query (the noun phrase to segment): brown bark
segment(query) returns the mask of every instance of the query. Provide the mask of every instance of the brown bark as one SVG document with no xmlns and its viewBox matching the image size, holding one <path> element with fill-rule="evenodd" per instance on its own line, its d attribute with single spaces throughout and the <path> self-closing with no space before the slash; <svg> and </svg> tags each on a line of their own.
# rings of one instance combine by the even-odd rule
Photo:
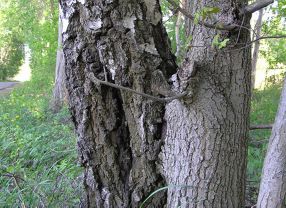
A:
<svg viewBox="0 0 286 208">
<path fill-rule="evenodd" d="M 286 79 L 285 79 L 278 111 L 276 117 L 271 136 L 269 141 L 268 148 L 263 168 L 257 206 L 259 208 L 266 208 L 270 207 L 281 208 L 286 208 L 286 145 Z"/>
</svg>

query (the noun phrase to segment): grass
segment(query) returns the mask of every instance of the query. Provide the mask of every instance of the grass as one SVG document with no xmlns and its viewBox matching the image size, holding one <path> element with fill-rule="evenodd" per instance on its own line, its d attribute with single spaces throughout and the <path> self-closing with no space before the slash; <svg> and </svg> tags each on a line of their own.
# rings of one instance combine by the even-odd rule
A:
<svg viewBox="0 0 286 208">
<path fill-rule="evenodd" d="M 268 84 L 268 87 L 261 91 L 255 90 L 252 99 L 251 114 L 250 119 L 252 124 L 273 124 L 274 122 L 280 98 L 280 94 L 282 89 L 282 84 L 281 80 L 279 83 Z M 260 180 L 263 164 L 264 158 L 266 154 L 268 141 L 271 134 L 271 130 L 255 130 L 250 132 L 250 142 L 248 150 L 248 166 L 247 171 L 248 181 L 251 187 L 255 188 L 254 199 L 256 196 L 258 191 Z"/>
<path fill-rule="evenodd" d="M 52 83 L 43 79 L 39 80 L 28 82 L 17 88 L 7 97 L 0 97 L 0 182 L 0 207 L 40 207 L 67 207 L 74 206 L 80 203 L 81 188 L 80 183 L 78 178 L 81 173 L 81 168 L 77 165 L 76 144 L 76 140 L 69 119 L 69 114 L 67 108 L 62 109 L 56 116 L 49 111 L 49 102 L 51 93 Z"/>
<path fill-rule="evenodd" d="M 47 76 L 39 76 L 30 81 L 16 88 L 9 96 L 4 97 L 0 97 L 0 161 L 0 207 L 72 207 L 80 205 L 82 190 L 80 177 L 82 170 L 77 164 L 76 145 L 76 140 L 71 123 L 69 121 L 69 114 L 67 108 L 62 109 L 58 114 L 52 114 L 49 108 L 49 104 L 52 87 L 52 77 L 47 80 Z M 275 84 L 269 85 L 264 91 L 255 91 L 252 99 L 251 118 L 251 124 L 273 124 L 279 101 L 282 83 Z M 247 171 L 248 179 L 256 190 L 259 184 L 260 176 L 268 141 L 271 131 L 267 130 L 250 131 L 250 144 L 248 152 L 248 167 Z"/>
</svg>

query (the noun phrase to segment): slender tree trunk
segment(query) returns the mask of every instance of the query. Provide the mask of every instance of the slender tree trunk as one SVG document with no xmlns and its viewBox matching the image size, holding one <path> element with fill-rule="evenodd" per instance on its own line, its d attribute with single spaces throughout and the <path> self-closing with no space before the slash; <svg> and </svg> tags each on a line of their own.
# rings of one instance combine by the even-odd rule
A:
<svg viewBox="0 0 286 208">
<path fill-rule="evenodd" d="M 181 102 L 177 100 L 170 103 L 166 106 L 165 121 L 165 140 L 162 155 L 164 174 L 167 180 L 167 184 L 182 185 L 190 185 L 192 188 L 184 188 L 170 189 L 168 193 L 168 207 L 244 207 L 244 199 L 247 147 L 247 134 L 249 126 L 249 115 L 251 72 L 251 52 L 249 48 L 243 50 L 223 49 L 227 52 L 219 51 L 211 47 L 216 31 L 196 25 L 187 20 L 190 25 L 186 25 L 188 35 L 192 35 L 193 39 L 191 45 L 204 47 L 194 47 L 187 53 L 187 59 L 178 73 L 178 78 L 181 90 L 189 89 L 195 92 L 192 99 Z M 231 1 L 217 1 L 212 4 L 203 0 L 190 0 L 187 8 L 193 15 L 207 5 L 221 8 L 224 12 L 223 16 L 215 17 L 221 21 L 226 19 L 232 22 L 243 20 L 233 14 L 234 6 Z M 247 30 L 242 30 L 239 36 L 239 31 L 223 32 L 220 36 L 231 39 L 229 44 L 234 44 L 238 39 L 238 44 L 248 42 L 251 36 Z M 249 27 L 249 17 L 245 17 L 245 26 Z M 239 3 L 247 3 L 244 1 L 235 1 Z"/>
<path fill-rule="evenodd" d="M 55 113 L 59 111 L 62 107 L 66 99 L 67 93 L 65 83 L 65 61 L 62 46 L 62 39 L 63 23 L 62 23 L 60 15 L 59 14 L 58 37 L 58 45 L 56 62 L 55 79 L 55 84 L 54 88 L 52 101 L 51 106 L 52 109 Z"/>
<path fill-rule="evenodd" d="M 257 208 L 266 208 L 270 207 L 281 208 L 286 208 L 286 79 L 285 79 L 278 111 L 276 117 L 271 136 L 269 141 L 268 148 L 264 164 L 258 199 Z"/>
<path fill-rule="evenodd" d="M 252 89 L 254 89 L 255 85 L 255 79 L 257 64 L 259 52 L 260 45 L 260 41 L 256 41 L 254 44 L 254 47 L 252 59 Z M 259 13 L 255 28 L 255 32 L 257 33 L 252 36 L 256 39 L 260 38 L 261 34 L 262 24 L 263 13 L 263 9 L 262 9 L 258 11 L 260 12 Z"/>
<path fill-rule="evenodd" d="M 167 81 L 177 70 L 163 24 L 158 0 L 144 0 L 140 1 L 128 0 L 95 1 L 91 0 L 80 1 L 66 0 L 61 2 L 65 17 L 64 21 L 64 50 L 66 61 L 66 74 L 70 108 L 78 137 L 78 149 L 82 165 L 85 169 L 84 181 L 86 193 L 86 207 L 136 207 L 153 191 L 164 185 L 178 185 L 178 189 L 170 189 L 167 196 L 160 193 L 150 200 L 150 207 L 226 207 L 243 207 L 245 182 L 247 138 L 251 81 L 251 52 L 249 48 L 242 50 L 232 50 L 237 48 L 227 47 L 224 52 L 210 46 L 217 31 L 190 24 L 188 33 L 193 35 L 192 45 L 203 45 L 207 47 L 191 48 L 183 67 L 172 78 L 174 92 L 188 91 L 188 95 L 182 101 L 174 100 L 166 105 L 128 92 L 101 85 L 93 77 L 160 97 L 160 91 L 170 91 Z M 217 6 L 222 9 L 222 14 L 215 15 L 220 21 L 241 24 L 243 18 L 236 16 L 239 6 L 248 2 L 222 0 L 216 1 L 211 5 L 205 0 L 195 0 L 189 3 L 193 14 L 206 6 Z M 232 45 L 236 42 L 243 44 L 250 40 L 248 30 L 222 32 L 222 38 L 229 38 Z M 245 17 L 244 26 L 249 26 L 249 17 Z M 179 188 L 180 185 L 188 185 L 193 188 Z"/>
</svg>

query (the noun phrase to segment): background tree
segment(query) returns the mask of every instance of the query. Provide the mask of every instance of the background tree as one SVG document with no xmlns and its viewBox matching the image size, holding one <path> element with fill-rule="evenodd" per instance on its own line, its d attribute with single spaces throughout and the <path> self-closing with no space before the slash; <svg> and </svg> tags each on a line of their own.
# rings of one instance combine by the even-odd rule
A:
<svg viewBox="0 0 286 208">
<path fill-rule="evenodd" d="M 254 44 L 254 46 L 252 58 L 252 89 L 254 89 L 255 85 L 255 78 L 258 58 L 259 55 L 260 41 L 256 41 Z M 263 15 L 263 10 L 262 8 L 259 12 L 255 27 L 254 32 L 256 33 L 254 34 L 253 35 L 254 39 L 259 39 L 261 36 L 262 25 Z"/>
<path fill-rule="evenodd" d="M 286 151 L 285 153 L 286 145 L 286 89 L 286 79 L 285 79 L 278 111 L 272 131 L 268 146 L 266 157 L 264 163 L 260 188 L 258 199 L 257 208 L 263 208 L 272 207 L 281 208 L 286 206 L 286 172 Z"/>
<path fill-rule="evenodd" d="M 65 73 L 64 69 L 65 65 L 64 60 L 64 56 L 62 48 L 62 34 L 63 24 L 59 13 L 58 30 L 58 44 L 56 60 L 55 77 L 55 83 L 53 92 L 53 96 L 51 106 L 53 112 L 58 112 L 62 108 L 67 95 L 65 84 Z"/>
</svg>

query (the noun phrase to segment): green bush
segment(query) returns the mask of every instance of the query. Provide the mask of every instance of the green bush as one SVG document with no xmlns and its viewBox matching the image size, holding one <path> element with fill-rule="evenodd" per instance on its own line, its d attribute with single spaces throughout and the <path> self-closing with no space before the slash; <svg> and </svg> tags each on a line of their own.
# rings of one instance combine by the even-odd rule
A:
<svg viewBox="0 0 286 208">
<path fill-rule="evenodd" d="M 0 80 L 5 80 L 7 79 L 5 78 L 12 77 L 17 74 L 23 61 L 24 53 L 24 51 L 23 46 L 24 48 L 23 42 L 16 38 L 15 36 L 11 35 L 11 37 L 6 37 L 6 42 L 0 45 Z"/>
<path fill-rule="evenodd" d="M 33 81 L 27 83 L 13 91 L 9 97 L 0 99 L 0 147 L 1 151 L 0 156 L 0 207 L 19 207 L 24 204 L 27 207 L 39 207 L 43 206 L 54 207 L 67 207 L 74 206 L 80 203 L 81 187 L 79 179 L 81 168 L 77 166 L 76 141 L 69 118 L 68 110 L 65 107 L 62 111 L 55 115 L 50 112 L 48 107 L 49 103 L 52 85 L 47 82 L 38 83 Z"/>
</svg>

